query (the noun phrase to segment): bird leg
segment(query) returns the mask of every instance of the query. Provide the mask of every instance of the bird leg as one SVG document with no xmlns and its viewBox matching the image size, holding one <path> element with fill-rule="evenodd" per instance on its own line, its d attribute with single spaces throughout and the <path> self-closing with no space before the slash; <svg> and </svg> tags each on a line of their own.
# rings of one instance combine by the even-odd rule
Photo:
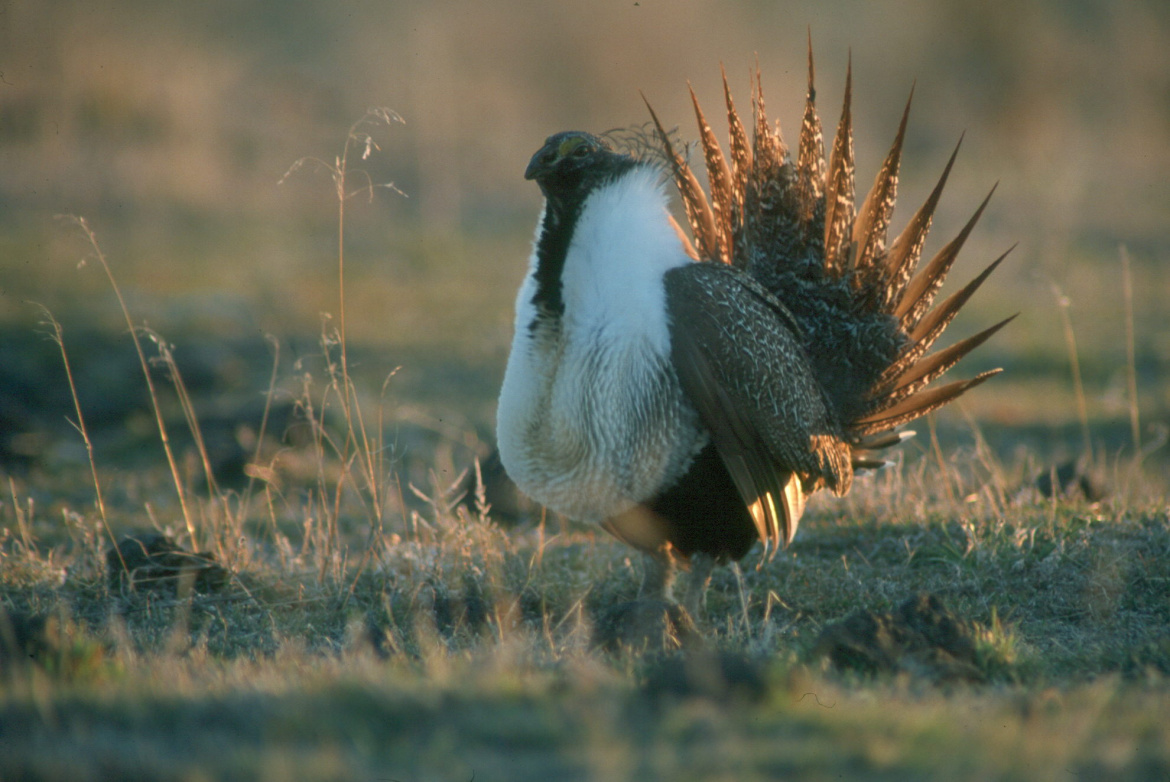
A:
<svg viewBox="0 0 1170 782">
<path fill-rule="evenodd" d="M 707 591 L 716 562 L 715 558 L 707 553 L 694 553 L 690 558 L 691 567 L 685 581 L 685 588 L 682 605 L 685 610 L 693 617 L 699 617 L 701 610 L 705 611 Z"/>
<path fill-rule="evenodd" d="M 643 586 L 643 593 L 650 597 L 672 603 L 676 602 L 673 594 L 674 586 L 678 572 L 678 563 L 673 548 L 669 542 L 665 542 L 646 555 L 646 573 Z"/>
<path fill-rule="evenodd" d="M 678 572 L 679 556 L 669 543 L 663 543 L 652 549 L 644 549 L 647 556 L 645 574 L 641 595 L 636 599 L 605 607 L 599 615 L 595 631 L 595 642 L 610 650 L 672 651 L 682 648 L 694 648 L 702 645 L 702 637 L 689 612 L 674 599 L 673 588 Z"/>
<path fill-rule="evenodd" d="M 679 570 L 679 556 L 669 543 L 665 543 L 647 555 L 647 565 L 643 593 L 649 597 L 680 605 L 692 616 L 698 616 L 700 611 L 706 607 L 706 594 L 716 562 L 716 558 L 704 553 L 694 553 L 689 559 L 689 571 L 684 578 L 682 600 L 678 601 L 675 596 L 674 589 Z"/>
</svg>

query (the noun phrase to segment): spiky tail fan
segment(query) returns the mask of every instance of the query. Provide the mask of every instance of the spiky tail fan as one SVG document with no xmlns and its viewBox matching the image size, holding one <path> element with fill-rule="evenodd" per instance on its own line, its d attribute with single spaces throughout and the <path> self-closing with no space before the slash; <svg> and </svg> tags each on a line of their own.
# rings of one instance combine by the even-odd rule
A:
<svg viewBox="0 0 1170 782">
<path fill-rule="evenodd" d="M 957 145 L 933 191 L 892 243 L 886 241 L 895 200 L 899 165 L 910 104 L 908 100 L 895 140 L 865 200 L 856 208 L 851 113 L 851 67 L 847 76 L 843 109 L 828 161 L 815 104 L 814 68 L 810 41 L 808 90 L 796 161 L 791 160 L 781 134 L 767 120 L 758 69 L 755 76 L 752 101 L 754 132 L 751 144 L 723 76 L 730 143 L 729 162 L 692 92 L 710 191 L 709 199 L 691 168 L 676 151 L 651 108 L 651 114 L 682 199 L 700 260 L 728 263 L 748 270 L 790 310 L 802 328 L 802 337 L 816 376 L 837 413 L 856 468 L 881 465 L 874 451 L 901 441 L 895 429 L 940 407 L 1001 371 L 994 370 L 934 388 L 926 387 L 1015 317 L 1008 318 L 943 350 L 927 353 L 960 309 L 1008 253 L 998 258 L 971 282 L 932 309 L 933 302 L 963 244 L 990 199 L 990 193 L 958 235 L 920 269 L 919 262 L 931 219 L 958 151 Z"/>
</svg>

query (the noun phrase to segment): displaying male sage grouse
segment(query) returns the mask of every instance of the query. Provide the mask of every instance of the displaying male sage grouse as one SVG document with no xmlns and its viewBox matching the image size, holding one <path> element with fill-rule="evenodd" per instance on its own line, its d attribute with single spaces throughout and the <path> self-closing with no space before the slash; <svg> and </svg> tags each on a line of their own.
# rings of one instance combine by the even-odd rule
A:
<svg viewBox="0 0 1170 782">
<path fill-rule="evenodd" d="M 525 173 L 545 196 L 527 276 L 518 292 L 514 337 L 498 408 L 499 451 L 505 469 L 525 494 L 574 520 L 600 524 L 620 539 L 655 555 L 664 566 L 663 596 L 670 598 L 675 562 L 689 563 L 695 575 L 685 604 L 696 607 L 713 563 L 743 558 L 757 539 L 771 552 L 793 539 L 807 496 L 823 487 L 845 495 L 856 469 L 883 465 L 875 452 L 902 440 L 897 428 L 955 399 L 1000 370 L 932 389 L 928 385 L 1007 323 L 1010 318 L 941 351 L 927 353 L 958 311 L 1002 259 L 932 310 L 932 302 L 986 201 L 957 236 L 920 270 L 917 266 L 936 205 L 955 158 L 953 153 L 930 197 L 893 241 L 887 242 L 909 103 L 889 153 L 860 209 L 856 207 L 849 76 L 846 81 L 844 107 L 828 162 L 814 100 L 811 52 L 808 93 L 796 159 L 766 117 L 758 73 L 753 88 L 752 142 L 724 82 L 730 142 L 727 159 L 693 96 L 710 191 L 707 195 L 654 116 L 659 155 L 622 154 L 601 137 L 576 131 L 554 134 L 533 156 Z M 669 174 L 677 185 L 693 234 L 693 246 L 670 216 L 663 181 Z"/>
</svg>

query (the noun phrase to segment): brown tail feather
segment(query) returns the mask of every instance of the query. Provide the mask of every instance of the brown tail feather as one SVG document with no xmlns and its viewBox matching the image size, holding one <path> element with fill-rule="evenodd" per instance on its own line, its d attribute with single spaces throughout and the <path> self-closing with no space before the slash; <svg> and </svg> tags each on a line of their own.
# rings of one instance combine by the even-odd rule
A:
<svg viewBox="0 0 1170 782">
<path fill-rule="evenodd" d="M 787 152 L 786 146 L 778 132 L 771 127 L 767 118 L 763 94 L 761 74 L 757 68 L 755 76 L 755 87 L 753 97 L 753 110 L 755 117 L 755 124 L 752 149 L 753 157 L 753 179 L 757 184 L 768 181 L 779 167 L 783 165 Z"/>
<path fill-rule="evenodd" d="M 851 113 L 851 62 L 846 75 L 845 94 L 841 116 L 833 145 L 826 186 L 825 213 L 824 265 L 830 275 L 840 276 L 851 272 L 850 234 L 854 221 L 855 192 Z"/>
<path fill-rule="evenodd" d="M 851 463 L 854 470 L 863 469 L 876 469 L 886 466 L 890 463 L 885 457 L 873 452 L 884 450 L 901 443 L 915 435 L 914 431 L 905 431 L 885 430 L 863 437 L 855 437 L 850 439 Z"/>
<path fill-rule="evenodd" d="M 912 277 L 901 294 L 893 311 L 894 316 L 899 319 L 902 329 L 911 332 L 932 304 L 934 296 L 943 283 L 960 250 L 995 192 L 994 186 L 974 214 L 956 237 L 943 248 L 925 267 Z"/>
<path fill-rule="evenodd" d="M 899 384 L 899 380 L 925 355 L 963 305 L 986 278 L 1012 251 L 1010 249 L 998 258 L 979 276 L 937 308 L 927 314 L 922 322 L 915 324 L 915 328 L 907 336 L 907 345 L 888 366 L 871 388 L 870 395 L 876 397 L 892 389 Z M 933 259 L 932 263 L 945 256 L 949 257 L 948 268 L 957 249 L 948 253 L 959 237 Z M 902 320 L 902 331 L 906 333 L 906 321 Z"/>
<path fill-rule="evenodd" d="M 706 163 L 717 246 L 719 250 L 719 259 L 731 265 L 734 261 L 733 234 L 733 223 L 738 216 L 734 214 L 732 190 L 732 174 L 721 147 L 710 125 L 706 120 L 692 87 L 690 93 L 700 132 L 700 137 Z"/>
<path fill-rule="evenodd" d="M 729 129 L 732 171 L 732 186 L 733 208 L 739 211 L 741 217 L 748 182 L 752 168 L 752 155 L 744 126 L 735 108 L 728 83 L 726 74 L 721 64 L 721 70 Z"/>
<path fill-rule="evenodd" d="M 856 436 L 850 439 L 850 445 L 855 449 L 868 451 L 885 449 L 901 443 L 915 435 L 914 431 L 896 431 L 890 430 L 864 436 Z"/>
<path fill-rule="evenodd" d="M 905 399 L 893 407 L 877 414 L 860 419 L 852 424 L 853 430 L 859 434 L 864 435 L 898 427 L 910 422 L 952 401 L 964 393 L 1000 373 L 1002 369 L 994 369 L 980 374 L 973 378 L 954 382 L 934 389 L 927 389 Z"/>
<path fill-rule="evenodd" d="M 895 139 L 879 172 L 859 212 L 853 228 L 853 242 L 858 248 L 856 266 L 858 274 L 862 275 L 862 288 L 873 291 L 885 290 L 885 265 L 877 262 L 885 252 L 888 228 L 895 205 L 901 154 L 913 95 L 912 88 L 901 119 Z"/>
<path fill-rule="evenodd" d="M 911 366 L 904 374 L 897 378 L 895 393 L 905 392 L 910 393 L 936 379 L 952 367 L 965 356 L 984 342 L 1017 317 L 1017 313 L 976 334 L 922 359 Z"/>
<path fill-rule="evenodd" d="M 899 379 L 904 375 L 926 355 L 932 345 L 941 335 L 960 309 L 988 276 L 1011 253 L 1010 249 L 994 261 L 978 276 L 928 314 L 908 336 L 907 347 L 889 364 L 871 390 L 871 397 L 880 398 L 884 391 L 899 386 Z"/>
<path fill-rule="evenodd" d="M 818 205 L 822 204 L 826 169 L 822 126 L 815 107 L 815 69 L 810 35 L 808 57 L 808 83 L 805 109 L 802 121 L 796 169 L 796 195 L 799 206 L 799 220 L 805 227 L 812 224 Z"/>
<path fill-rule="evenodd" d="M 890 247 L 885 264 L 887 271 L 883 309 L 889 310 L 892 304 L 898 301 L 919 261 L 926 236 L 931 226 L 933 215 L 962 143 L 961 137 L 945 167 L 936 185 L 927 199 Z"/>
<path fill-rule="evenodd" d="M 720 257 L 714 218 L 706 196 L 701 185 L 683 158 L 675 152 L 668 135 L 649 102 L 643 94 L 643 99 L 650 113 L 665 154 L 671 166 L 676 185 L 679 189 L 689 223 L 692 229 L 700 258 L 706 260 Z"/>
<path fill-rule="evenodd" d="M 1011 252 L 1011 248 L 994 261 L 982 272 L 961 289 L 950 296 L 941 304 L 929 312 L 914 328 L 909 335 L 912 342 L 925 345 L 927 349 L 949 324 L 962 306 L 968 301 L 970 297 L 1007 256 Z"/>
<path fill-rule="evenodd" d="M 891 408 L 906 398 L 916 393 L 942 375 L 956 364 L 964 357 L 1017 317 L 1018 313 L 978 333 L 913 363 L 884 389 L 875 391 L 873 395 L 877 402 L 869 408 L 868 415 L 874 415 Z"/>
<path fill-rule="evenodd" d="M 886 459 L 882 457 L 863 453 L 854 452 L 851 462 L 851 466 L 855 471 L 864 469 L 875 470 L 886 466 L 891 463 Z"/>
</svg>

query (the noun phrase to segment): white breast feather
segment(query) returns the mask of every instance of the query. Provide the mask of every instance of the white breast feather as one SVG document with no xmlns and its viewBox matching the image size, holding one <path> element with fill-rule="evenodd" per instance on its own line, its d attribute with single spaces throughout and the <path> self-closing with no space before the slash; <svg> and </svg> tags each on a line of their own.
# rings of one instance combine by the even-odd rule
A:
<svg viewBox="0 0 1170 782">
<path fill-rule="evenodd" d="M 678 479 L 705 440 L 695 414 L 682 395 L 670 363 L 670 338 L 662 276 L 671 268 L 690 262 L 670 221 L 658 173 L 641 166 L 592 194 L 584 205 L 567 253 L 562 276 L 564 312 L 560 330 L 544 328 L 533 334 L 536 252 L 518 295 L 514 338 L 499 402 L 498 433 L 500 455 L 507 472 L 525 493 L 552 509 L 581 521 L 598 522 L 649 498 Z"/>
</svg>

